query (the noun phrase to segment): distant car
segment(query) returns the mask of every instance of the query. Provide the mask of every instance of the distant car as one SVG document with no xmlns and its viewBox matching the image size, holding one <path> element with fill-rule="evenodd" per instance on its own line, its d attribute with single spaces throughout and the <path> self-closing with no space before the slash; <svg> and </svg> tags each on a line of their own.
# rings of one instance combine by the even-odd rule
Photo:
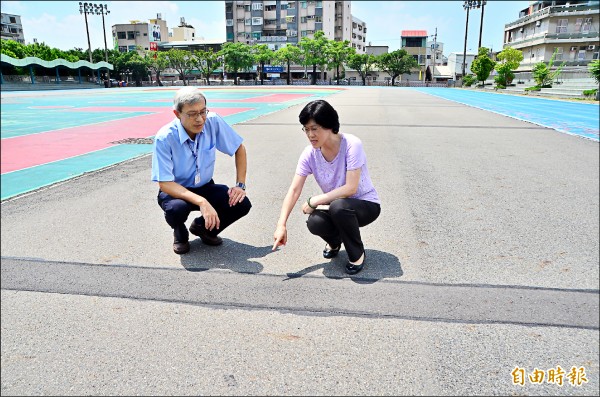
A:
<svg viewBox="0 0 600 397">
<path fill-rule="evenodd" d="M 117 87 L 119 86 L 119 82 L 115 79 L 110 79 L 110 87 Z"/>
</svg>

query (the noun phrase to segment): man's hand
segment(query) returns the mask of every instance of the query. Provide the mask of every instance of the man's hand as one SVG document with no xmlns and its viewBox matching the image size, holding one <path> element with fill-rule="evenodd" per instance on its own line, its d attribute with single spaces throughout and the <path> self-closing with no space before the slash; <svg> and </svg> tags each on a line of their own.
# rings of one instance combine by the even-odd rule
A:
<svg viewBox="0 0 600 397">
<path fill-rule="evenodd" d="M 235 205 L 243 201 L 243 200 L 246 196 L 246 193 L 242 188 L 238 187 L 230 187 L 228 191 L 229 199 L 229 203 L 230 207 Z"/>
<path fill-rule="evenodd" d="M 220 227 L 220 220 L 216 211 L 213 207 L 207 200 L 203 200 L 203 203 L 199 205 L 202 215 L 205 221 L 205 226 L 207 230 L 213 230 L 214 228 L 219 229 Z"/>
</svg>

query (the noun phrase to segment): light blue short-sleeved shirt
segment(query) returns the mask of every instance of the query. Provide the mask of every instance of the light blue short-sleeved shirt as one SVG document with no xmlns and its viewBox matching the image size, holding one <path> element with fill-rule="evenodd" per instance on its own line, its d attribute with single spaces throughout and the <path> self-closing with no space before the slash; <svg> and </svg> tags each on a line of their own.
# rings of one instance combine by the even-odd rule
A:
<svg viewBox="0 0 600 397">
<path fill-rule="evenodd" d="M 210 181 L 213 177 L 217 150 L 233 157 L 243 140 L 220 116 L 214 113 L 209 113 L 201 133 L 197 134 L 194 141 L 191 140 L 178 118 L 162 127 L 155 136 L 152 159 L 152 181 L 157 182 L 174 181 L 187 188 L 192 187 L 199 187 Z M 199 182 L 195 183 L 197 172 L 199 176 Z"/>
<path fill-rule="evenodd" d="M 297 164 L 296 173 L 301 176 L 306 176 L 313 174 L 316 181 L 323 192 L 327 193 L 346 184 L 346 172 L 357 169 L 361 170 L 360 178 L 358 188 L 356 193 L 349 197 L 381 204 L 378 194 L 373 185 L 368 171 L 366 154 L 363 148 L 362 141 L 356 136 L 349 134 L 341 134 L 341 139 L 339 153 L 331 162 L 327 161 L 322 154 L 320 149 L 315 149 L 309 144 L 302 153 Z"/>
</svg>

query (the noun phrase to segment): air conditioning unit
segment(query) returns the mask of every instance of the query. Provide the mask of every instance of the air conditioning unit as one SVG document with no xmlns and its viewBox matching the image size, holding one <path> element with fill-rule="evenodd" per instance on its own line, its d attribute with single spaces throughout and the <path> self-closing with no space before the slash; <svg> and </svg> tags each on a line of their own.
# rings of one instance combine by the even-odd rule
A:
<svg viewBox="0 0 600 397">
<path fill-rule="evenodd" d="M 540 27 L 541 25 L 541 21 L 539 20 L 537 21 L 536 22 L 536 27 Z"/>
<path fill-rule="evenodd" d="M 587 50 L 592 51 L 595 49 L 595 45 L 588 45 Z"/>
<path fill-rule="evenodd" d="M 577 47 L 572 47 L 571 46 L 570 51 L 577 51 Z"/>
</svg>

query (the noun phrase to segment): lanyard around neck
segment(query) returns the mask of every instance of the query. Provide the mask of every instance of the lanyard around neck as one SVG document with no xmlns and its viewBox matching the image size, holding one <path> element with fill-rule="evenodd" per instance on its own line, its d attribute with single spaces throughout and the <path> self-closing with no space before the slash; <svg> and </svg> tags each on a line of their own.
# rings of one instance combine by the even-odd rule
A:
<svg viewBox="0 0 600 397">
<path fill-rule="evenodd" d="M 198 155 L 198 149 L 196 139 L 192 142 L 189 141 L 191 140 L 186 140 L 187 143 L 193 156 L 196 169 L 196 174 L 199 174 Z"/>
</svg>

